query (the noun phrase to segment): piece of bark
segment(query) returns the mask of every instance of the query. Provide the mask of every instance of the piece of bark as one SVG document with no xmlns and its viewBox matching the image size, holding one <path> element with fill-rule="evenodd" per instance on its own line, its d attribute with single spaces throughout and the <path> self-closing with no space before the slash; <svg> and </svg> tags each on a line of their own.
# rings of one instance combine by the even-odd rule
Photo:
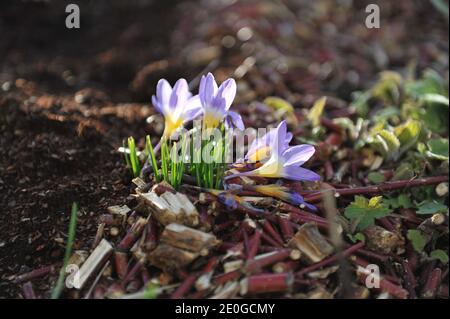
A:
<svg viewBox="0 0 450 319">
<path fill-rule="evenodd" d="M 120 205 L 115 205 L 107 208 L 107 210 L 110 214 L 114 216 L 114 220 L 120 221 L 120 224 L 125 224 L 125 221 L 126 223 L 128 213 L 130 213 L 131 209 L 126 205 L 118 206 Z"/>
<path fill-rule="evenodd" d="M 194 253 L 183 249 L 177 248 L 167 244 L 161 243 L 148 255 L 148 260 L 150 264 L 155 266 L 165 271 L 172 272 L 177 270 L 189 264 L 196 259 L 199 255 L 198 253 Z"/>
<path fill-rule="evenodd" d="M 315 223 L 307 223 L 302 225 L 292 239 L 288 242 L 288 246 L 292 248 L 297 249 L 302 253 L 301 259 L 305 261 L 306 263 L 311 264 L 319 262 L 333 253 L 334 249 L 327 241 L 323 235 L 319 231 Z"/>
<path fill-rule="evenodd" d="M 405 242 L 404 238 L 400 235 L 394 232 L 389 231 L 382 227 L 374 225 L 367 228 L 364 232 L 366 239 L 366 247 L 370 250 L 381 253 L 385 254 L 389 254 L 393 253 L 396 254 L 400 254 L 404 253 L 405 249 Z"/>
<path fill-rule="evenodd" d="M 140 198 L 142 199 L 144 204 L 150 208 L 158 222 L 164 225 L 167 225 L 171 223 L 178 223 L 193 227 L 197 226 L 199 222 L 199 213 L 187 196 L 181 193 L 177 193 L 165 192 L 159 196 L 156 192 L 140 193 Z"/>
<path fill-rule="evenodd" d="M 81 267 L 79 271 L 79 278 L 80 288 L 82 288 L 87 281 L 101 266 L 108 259 L 112 252 L 113 248 L 107 240 L 103 239 L 97 246 Z"/>
<path fill-rule="evenodd" d="M 172 223 L 167 225 L 162 233 L 160 238 L 161 242 L 172 246 L 178 248 L 186 250 L 204 255 L 205 250 L 207 251 L 221 243 L 214 235 L 197 230 L 180 224 Z"/>
</svg>

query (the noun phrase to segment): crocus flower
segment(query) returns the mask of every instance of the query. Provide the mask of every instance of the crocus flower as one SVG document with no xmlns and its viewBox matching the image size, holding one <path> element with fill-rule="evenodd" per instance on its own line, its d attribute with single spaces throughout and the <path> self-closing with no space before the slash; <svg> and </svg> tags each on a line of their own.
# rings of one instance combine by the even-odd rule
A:
<svg viewBox="0 0 450 319">
<path fill-rule="evenodd" d="M 246 162 L 253 162 L 262 161 L 270 157 L 271 144 L 276 136 L 277 129 L 272 129 L 267 133 L 259 138 L 254 140 L 248 149 L 246 156 Z M 289 143 L 292 139 L 293 135 L 289 132 L 287 132 L 286 137 L 281 146 L 280 144 L 281 151 L 285 150 L 289 147 Z"/>
<path fill-rule="evenodd" d="M 253 185 L 246 186 L 246 189 L 252 190 L 267 196 L 273 197 L 303 208 L 307 207 L 309 209 L 313 211 L 317 211 L 317 208 L 315 206 L 305 202 L 303 196 L 292 190 L 287 187 L 275 184 L 269 184 L 267 185 L 257 185 L 251 186 Z"/>
<path fill-rule="evenodd" d="M 231 175 L 224 177 L 227 179 L 239 176 L 257 176 L 271 178 L 284 178 L 299 181 L 319 181 L 321 176 L 307 169 L 299 167 L 311 158 L 315 151 L 314 146 L 306 144 L 290 147 L 286 149 L 283 148 L 287 137 L 287 126 L 285 121 L 282 121 L 276 129 L 275 135 L 270 146 L 271 148 L 271 154 L 268 160 L 261 166 L 254 170 Z"/>
<path fill-rule="evenodd" d="M 214 128 L 218 127 L 220 122 L 225 119 L 226 126 L 234 126 L 241 130 L 244 130 L 244 125 L 241 116 L 235 112 L 229 110 L 230 107 L 236 95 L 236 84 L 234 79 L 228 79 L 218 86 L 213 75 L 209 72 L 206 76 L 202 76 L 199 88 L 199 93 L 200 99 L 203 109 L 203 119 L 205 128 Z"/>
<path fill-rule="evenodd" d="M 165 127 L 163 135 L 163 138 L 170 138 L 174 132 L 186 122 L 192 120 L 201 114 L 202 110 L 199 95 L 193 96 L 189 90 L 187 81 L 184 79 L 179 79 L 175 84 L 173 88 L 171 86 L 165 79 L 158 80 L 156 95 L 152 95 L 152 103 L 157 110 L 165 117 Z"/>
</svg>

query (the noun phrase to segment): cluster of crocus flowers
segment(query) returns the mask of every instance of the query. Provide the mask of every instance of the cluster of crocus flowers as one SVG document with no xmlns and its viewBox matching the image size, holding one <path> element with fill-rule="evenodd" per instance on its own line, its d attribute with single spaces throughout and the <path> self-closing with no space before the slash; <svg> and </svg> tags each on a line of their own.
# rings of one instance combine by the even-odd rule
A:
<svg viewBox="0 0 450 319">
<path fill-rule="evenodd" d="M 165 127 L 163 137 L 169 139 L 175 131 L 182 127 L 185 123 L 193 120 L 203 115 L 203 124 L 204 128 L 217 128 L 223 122 L 228 126 L 233 126 L 244 131 L 244 125 L 241 116 L 235 112 L 229 110 L 236 94 L 236 84 L 234 79 L 228 79 L 218 86 L 213 75 L 209 72 L 206 76 L 202 76 L 198 95 L 194 95 L 189 91 L 188 82 L 184 79 L 179 79 L 172 88 L 170 84 L 164 79 L 159 80 L 157 85 L 156 94 L 152 96 L 152 105 L 164 116 L 165 122 Z"/>
<path fill-rule="evenodd" d="M 320 180 L 320 176 L 310 170 L 300 167 L 313 156 L 315 149 L 312 145 L 305 144 L 290 147 L 285 145 L 290 136 L 287 131 L 287 124 L 283 120 L 274 131 L 269 133 L 269 137 L 263 137 L 261 142 L 256 142 L 260 147 L 253 150 L 252 154 L 267 153 L 271 154 L 265 160 L 260 167 L 250 171 L 235 174 L 224 177 L 228 179 L 239 176 L 258 176 L 268 178 L 284 178 L 299 181 L 316 181 Z"/>
<path fill-rule="evenodd" d="M 156 95 L 152 96 L 152 102 L 155 108 L 164 116 L 165 126 L 162 141 L 170 139 L 176 131 L 189 121 L 202 117 L 204 130 L 220 128 L 223 123 L 226 128 L 235 127 L 244 131 L 244 126 L 241 116 L 230 109 L 236 95 L 237 88 L 234 79 L 228 79 L 219 85 L 212 74 L 208 73 L 201 78 L 198 95 L 193 95 L 189 90 L 188 82 L 184 79 L 178 80 L 173 87 L 163 78 L 157 83 Z M 315 151 L 314 146 L 306 144 L 294 146 L 288 146 L 293 136 L 287 130 L 287 123 L 283 120 L 277 127 L 252 143 L 245 158 L 246 163 L 258 163 L 253 170 L 231 175 L 224 178 L 227 179 L 238 176 L 258 176 L 268 178 L 284 178 L 297 181 L 318 181 L 321 176 L 301 166 L 312 157 Z M 214 164 L 208 166 L 204 162 L 193 166 L 199 179 L 203 174 L 209 176 L 209 182 L 215 177 L 222 179 L 223 174 L 219 174 Z M 302 198 L 295 198 L 290 201 L 302 202 Z M 206 183 L 211 187 L 212 183 Z M 203 153 L 201 148 L 199 154 Z"/>
</svg>

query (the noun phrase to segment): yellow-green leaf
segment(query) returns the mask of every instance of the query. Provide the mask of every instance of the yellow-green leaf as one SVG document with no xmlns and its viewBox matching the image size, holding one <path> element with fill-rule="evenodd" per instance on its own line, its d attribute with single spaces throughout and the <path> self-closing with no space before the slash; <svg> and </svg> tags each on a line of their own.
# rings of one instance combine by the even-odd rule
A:
<svg viewBox="0 0 450 319">
<path fill-rule="evenodd" d="M 324 108 L 326 104 L 327 97 L 324 96 L 317 100 L 309 111 L 307 115 L 308 120 L 314 125 L 312 126 L 318 126 L 320 123 L 320 118 L 322 115 Z"/>
<path fill-rule="evenodd" d="M 381 202 L 383 197 L 381 196 L 375 196 L 377 197 L 372 197 L 369 201 L 368 207 L 370 208 L 374 208 L 378 207 Z"/>
<path fill-rule="evenodd" d="M 405 123 L 398 126 L 394 129 L 394 132 L 396 136 L 402 145 L 412 144 L 416 142 L 419 136 L 421 130 L 420 123 L 414 120 L 410 120 Z"/>
</svg>

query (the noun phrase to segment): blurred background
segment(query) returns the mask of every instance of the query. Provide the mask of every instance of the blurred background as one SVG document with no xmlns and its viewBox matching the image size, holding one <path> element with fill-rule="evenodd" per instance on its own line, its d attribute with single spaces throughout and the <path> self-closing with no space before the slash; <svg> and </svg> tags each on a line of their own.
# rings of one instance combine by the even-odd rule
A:
<svg viewBox="0 0 450 319">
<path fill-rule="evenodd" d="M 212 0 L 208 1 L 106 0 L 45 0 L 1 0 L 0 6 L 0 193 L 0 297 L 17 297 L 17 288 L 7 280 L 13 274 L 61 260 L 70 204 L 75 200 L 81 204 L 83 216 L 79 218 L 78 237 L 95 235 L 97 213 L 109 206 L 122 203 L 129 193 L 126 174 L 122 159 L 115 151 L 124 138 L 131 135 L 141 137 L 148 133 L 158 137 L 162 124 L 157 117 L 149 124 L 146 119 L 155 113 L 149 102 L 157 81 L 163 77 L 172 82 L 184 76 L 194 90 L 198 84 L 199 76 L 211 70 L 220 81 L 231 76 L 238 81 L 237 105 L 245 111 L 247 105 L 273 95 L 282 97 L 297 107 L 309 106 L 318 96 L 330 96 L 330 103 L 346 107 L 352 102 L 352 92 L 369 88 L 383 70 L 420 73 L 430 67 L 448 80 L 448 0 L 365 1 L 347 0 Z M 67 29 L 65 6 L 70 3 L 78 4 L 81 12 L 81 29 Z M 373 3 L 380 7 L 381 28 L 369 30 L 365 25 L 367 5 Z"/>
</svg>

